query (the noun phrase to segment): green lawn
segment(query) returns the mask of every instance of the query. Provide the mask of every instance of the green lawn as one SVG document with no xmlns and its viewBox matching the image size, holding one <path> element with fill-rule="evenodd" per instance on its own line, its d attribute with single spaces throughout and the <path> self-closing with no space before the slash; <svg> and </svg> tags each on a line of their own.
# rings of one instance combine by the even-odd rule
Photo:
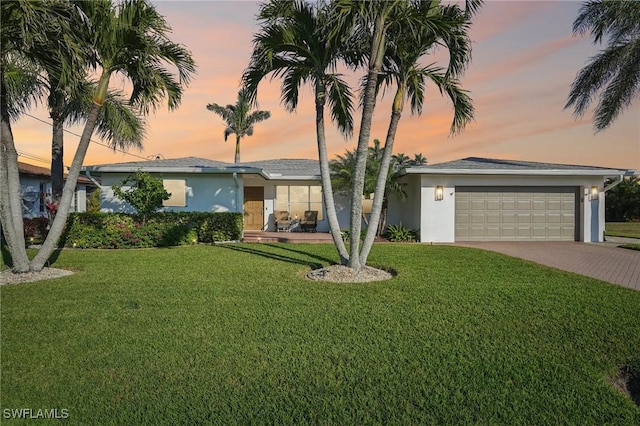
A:
<svg viewBox="0 0 640 426">
<path fill-rule="evenodd" d="M 612 236 L 626 237 L 633 238 L 640 238 L 640 222 L 607 222 L 605 228 L 606 228 L 605 235 Z"/>
<path fill-rule="evenodd" d="M 627 425 L 640 423 L 640 408 L 607 381 L 624 364 L 637 359 L 640 346 L 640 292 L 467 247 L 386 244 L 375 246 L 368 263 L 393 268 L 398 275 L 390 281 L 364 284 L 335 284 L 307 281 L 303 275 L 312 268 L 329 264 L 336 256 L 332 245 L 274 245 L 234 244 L 163 249 L 96 251 L 64 250 L 53 266 L 77 270 L 75 275 L 51 281 L 1 287 L 1 406 L 5 425 L 6 408 L 67 409 L 70 424 L 611 424 Z"/>
</svg>

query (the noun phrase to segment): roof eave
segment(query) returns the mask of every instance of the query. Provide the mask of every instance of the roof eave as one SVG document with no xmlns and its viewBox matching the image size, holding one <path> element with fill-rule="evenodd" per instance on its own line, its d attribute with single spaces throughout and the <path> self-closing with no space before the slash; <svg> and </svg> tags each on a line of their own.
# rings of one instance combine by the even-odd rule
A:
<svg viewBox="0 0 640 426">
<path fill-rule="evenodd" d="M 606 169 L 602 170 L 584 169 L 567 170 L 553 169 L 546 170 L 542 169 L 530 170 L 502 169 L 442 169 L 408 168 L 400 175 L 411 174 L 418 174 L 441 175 L 449 174 L 458 175 L 521 175 L 544 176 L 618 176 L 620 175 L 631 176 L 638 173 L 634 170 Z"/>
</svg>

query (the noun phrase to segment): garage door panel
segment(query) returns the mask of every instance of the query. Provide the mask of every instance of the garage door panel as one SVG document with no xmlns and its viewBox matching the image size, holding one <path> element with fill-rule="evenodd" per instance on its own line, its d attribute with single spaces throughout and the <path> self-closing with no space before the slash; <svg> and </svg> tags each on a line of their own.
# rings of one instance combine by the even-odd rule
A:
<svg viewBox="0 0 640 426">
<path fill-rule="evenodd" d="M 532 236 L 531 227 L 522 227 L 520 226 L 516 228 L 516 230 L 517 238 L 522 239 L 528 239 Z"/>
<path fill-rule="evenodd" d="M 545 200 L 533 200 L 532 205 L 532 209 L 535 210 L 547 210 L 547 204 Z"/>
<path fill-rule="evenodd" d="M 516 209 L 519 211 L 530 211 L 531 209 L 531 200 L 517 200 L 516 205 Z"/>
<path fill-rule="evenodd" d="M 489 210 L 500 210 L 500 201 L 498 200 L 493 200 L 491 199 L 486 201 L 486 209 Z"/>
<path fill-rule="evenodd" d="M 485 201 L 483 200 L 472 200 L 471 205 L 471 209 L 474 211 L 481 211 L 485 209 Z"/>
<path fill-rule="evenodd" d="M 518 225 L 531 223 L 531 214 L 529 213 L 518 213 L 516 217 L 516 218 Z"/>
<path fill-rule="evenodd" d="M 500 214 L 495 212 L 488 212 L 486 216 L 485 215 L 486 219 L 485 223 L 488 224 L 500 224 L 501 220 Z"/>
<path fill-rule="evenodd" d="M 503 225 L 508 224 L 514 224 L 516 221 L 516 217 L 515 213 L 502 213 L 500 217 L 501 217 L 501 222 Z"/>
<path fill-rule="evenodd" d="M 501 209 L 504 210 L 515 210 L 516 208 L 516 204 L 514 200 L 501 200 Z"/>
<path fill-rule="evenodd" d="M 577 187 L 456 187 L 456 241 L 472 240 L 575 240 Z"/>
<path fill-rule="evenodd" d="M 543 213 L 538 212 L 534 212 L 531 217 L 532 219 L 532 223 L 536 225 L 545 225 L 547 222 L 547 218 L 545 214 Z"/>
<path fill-rule="evenodd" d="M 516 228 L 513 226 L 504 226 L 504 224 L 501 228 L 501 232 L 500 234 L 502 238 L 500 239 L 514 239 L 516 236 Z"/>
</svg>

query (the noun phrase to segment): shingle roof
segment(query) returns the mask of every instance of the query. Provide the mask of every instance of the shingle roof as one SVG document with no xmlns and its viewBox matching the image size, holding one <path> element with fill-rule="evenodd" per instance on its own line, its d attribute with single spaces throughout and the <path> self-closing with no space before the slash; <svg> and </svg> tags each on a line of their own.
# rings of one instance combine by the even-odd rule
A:
<svg viewBox="0 0 640 426">
<path fill-rule="evenodd" d="M 28 163 L 18 162 L 18 169 L 20 174 L 32 176 L 39 176 L 47 178 L 51 177 L 50 169 L 43 167 L 33 165 Z M 91 180 L 83 176 L 79 176 L 77 182 L 85 184 L 92 184 Z M 68 174 L 64 173 L 64 179 L 66 180 Z"/>
<path fill-rule="evenodd" d="M 320 179 L 320 168 L 318 160 L 304 159 L 276 159 L 272 160 L 267 160 L 241 163 L 240 165 L 255 168 L 261 169 L 266 173 L 272 177 L 295 177 L 299 178 L 304 177 L 311 178 L 311 177 Z"/>
<path fill-rule="evenodd" d="M 185 157 L 187 158 L 153 160 L 133 162 L 116 163 L 88 166 L 83 169 L 93 172 L 120 172 L 125 173 L 135 171 L 139 169 L 146 171 L 172 172 L 196 173 L 205 171 L 219 173 L 259 173 L 266 177 L 274 179 L 320 179 L 320 169 L 318 160 L 302 159 L 278 159 L 238 163 L 240 164 L 222 162 L 196 157 Z"/>
<path fill-rule="evenodd" d="M 598 174 L 605 174 L 624 172 L 628 172 L 630 170 L 591 166 L 535 162 L 512 160 L 473 157 L 469 157 L 461 159 L 430 165 L 413 167 L 407 168 L 407 173 L 459 173 L 463 172 L 476 173 L 510 173 L 569 174 L 577 173 Z"/>
<path fill-rule="evenodd" d="M 169 159 L 162 159 L 141 161 L 133 162 L 113 163 L 89 166 L 86 167 L 97 168 L 111 167 L 118 168 L 130 168 L 134 171 L 140 168 L 145 168 L 149 169 L 156 168 L 165 168 L 170 167 L 183 168 L 187 168 L 191 167 L 196 168 L 221 168 L 233 166 L 233 164 L 195 157 L 183 157 L 185 158 Z"/>
</svg>

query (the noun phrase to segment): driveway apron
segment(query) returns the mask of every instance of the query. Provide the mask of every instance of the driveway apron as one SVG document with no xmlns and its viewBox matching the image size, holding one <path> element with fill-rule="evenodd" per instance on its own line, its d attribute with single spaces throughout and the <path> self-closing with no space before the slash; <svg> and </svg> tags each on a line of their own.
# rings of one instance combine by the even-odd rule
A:
<svg viewBox="0 0 640 426">
<path fill-rule="evenodd" d="M 640 291 L 640 251 L 620 248 L 616 242 L 611 240 L 603 243 L 561 242 L 466 242 L 456 243 L 456 245 L 485 249 L 524 259 L 555 268 L 591 277 Z"/>
</svg>

